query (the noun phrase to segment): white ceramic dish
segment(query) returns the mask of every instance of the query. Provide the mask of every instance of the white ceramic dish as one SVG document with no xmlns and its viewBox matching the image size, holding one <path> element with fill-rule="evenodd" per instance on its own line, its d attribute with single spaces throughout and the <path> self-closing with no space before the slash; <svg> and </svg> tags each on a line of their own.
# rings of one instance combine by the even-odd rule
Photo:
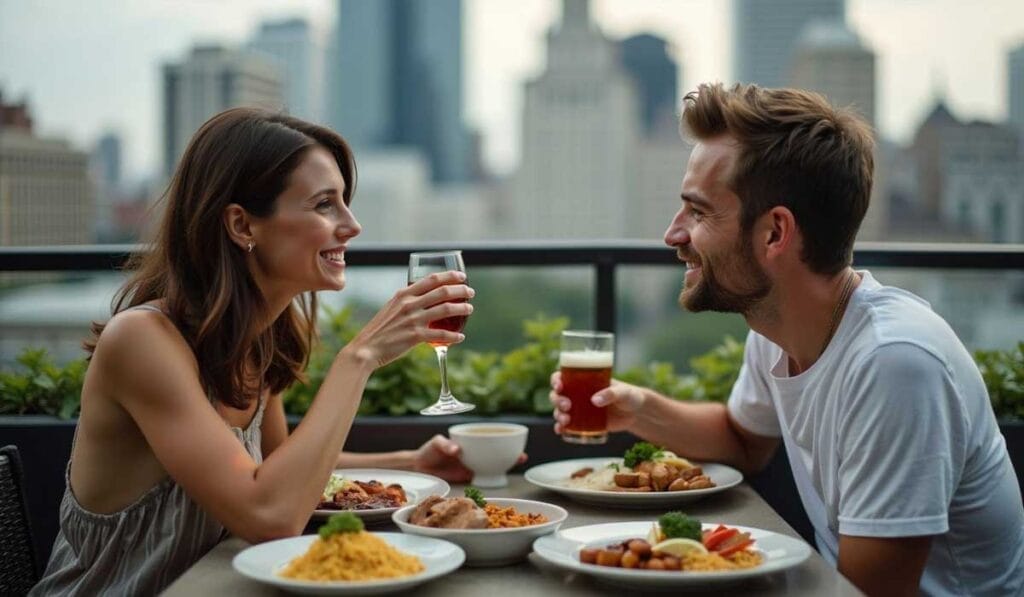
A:
<svg viewBox="0 0 1024 597">
<path fill-rule="evenodd" d="M 489 566 L 500 566 L 513 563 L 523 559 L 530 553 L 534 540 L 540 537 L 557 531 L 568 515 L 567 511 L 560 507 L 542 502 L 528 500 L 505 498 L 487 498 L 487 502 L 503 507 L 514 506 L 518 512 L 542 514 L 548 518 L 548 522 L 524 527 L 501 529 L 446 529 L 427 527 L 412 524 L 407 521 L 416 506 L 408 506 L 394 513 L 392 519 L 403 532 L 423 536 L 444 539 L 460 546 L 466 553 L 466 565 L 482 567 Z"/>
<path fill-rule="evenodd" d="M 402 591 L 449 573 L 460 567 L 465 558 L 464 550 L 447 541 L 398 533 L 373 533 L 401 551 L 419 558 L 426 569 L 418 574 L 402 578 L 365 581 L 336 581 L 324 582 L 291 580 L 277 575 L 287 563 L 306 552 L 317 535 L 306 535 L 259 544 L 246 549 L 236 555 L 232 562 L 234 569 L 246 577 L 290 592 L 323 595 L 371 595 Z"/>
<path fill-rule="evenodd" d="M 357 480 L 365 482 L 376 480 L 386 485 L 396 483 L 401 484 L 407 496 L 407 505 L 416 504 L 431 495 L 447 496 L 450 489 L 448 483 L 441 479 L 427 474 L 387 469 L 337 469 L 331 474 L 343 476 L 350 480 Z M 312 516 L 315 519 L 327 519 L 330 515 L 342 512 L 350 512 L 358 516 L 366 523 L 385 521 L 390 519 L 391 515 L 401 508 L 384 508 L 368 510 L 351 510 L 315 509 Z"/>
<path fill-rule="evenodd" d="M 564 570 L 586 574 L 607 583 L 636 590 L 642 589 L 681 590 L 738 582 L 753 577 L 779 572 L 801 564 L 811 555 L 811 547 L 801 540 L 761 529 L 731 525 L 743 532 L 750 532 L 755 541 L 754 547 L 763 553 L 764 561 L 760 566 L 743 570 L 704 572 L 656 571 L 607 567 L 580 563 L 579 552 L 583 547 L 601 547 L 631 538 L 645 537 L 653 521 L 643 521 L 599 524 L 567 529 L 555 534 L 539 538 L 534 544 L 534 550 L 539 558 Z M 718 524 L 703 524 L 704 529 L 713 528 Z"/>
<path fill-rule="evenodd" d="M 524 479 L 535 485 L 556 492 L 579 502 L 592 505 L 634 509 L 651 509 L 671 507 L 688 503 L 724 491 L 741 483 L 744 477 L 739 471 L 725 465 L 710 463 L 697 463 L 717 486 L 712 488 L 669 492 L 621 492 L 568 487 L 564 485 L 574 471 L 587 467 L 598 469 L 605 467 L 610 463 L 623 463 L 621 458 L 606 457 L 565 460 L 535 466 L 526 471 Z"/>
<path fill-rule="evenodd" d="M 511 423 L 487 422 L 452 425 L 448 429 L 449 435 L 462 449 L 461 461 L 474 473 L 472 484 L 483 488 L 506 487 L 508 483 L 506 474 L 517 462 L 526 445 L 529 430 L 527 426 Z"/>
</svg>

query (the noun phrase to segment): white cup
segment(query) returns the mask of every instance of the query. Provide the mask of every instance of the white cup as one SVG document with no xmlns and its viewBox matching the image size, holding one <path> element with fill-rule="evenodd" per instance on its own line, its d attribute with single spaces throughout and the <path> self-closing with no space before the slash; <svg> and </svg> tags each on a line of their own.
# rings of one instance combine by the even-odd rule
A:
<svg viewBox="0 0 1024 597">
<path fill-rule="evenodd" d="M 503 487 L 509 484 L 505 473 L 515 465 L 526 444 L 529 428 L 519 424 L 491 422 L 480 422 L 455 425 L 448 428 L 449 435 L 462 449 L 461 461 L 474 473 L 472 484 L 483 488 Z"/>
</svg>

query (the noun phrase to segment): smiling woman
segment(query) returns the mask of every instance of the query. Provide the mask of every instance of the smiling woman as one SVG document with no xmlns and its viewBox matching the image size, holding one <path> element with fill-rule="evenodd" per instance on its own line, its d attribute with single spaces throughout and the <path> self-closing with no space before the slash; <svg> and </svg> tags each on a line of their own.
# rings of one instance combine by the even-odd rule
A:
<svg viewBox="0 0 1024 597">
<path fill-rule="evenodd" d="M 86 346 L 92 356 L 81 393 L 81 413 L 61 507 L 61 525 L 47 570 L 32 594 L 156 594 L 229 533 L 253 542 L 299 534 L 315 508 L 333 467 L 363 461 L 340 453 L 370 374 L 422 342 L 460 343 L 462 334 L 428 327 L 432 320 L 470 314 L 469 303 L 443 302 L 443 298 L 472 296 L 461 272 L 434 274 L 400 290 L 334 359 L 306 417 L 292 436 L 288 435 L 280 393 L 302 376 L 315 335 L 316 290 L 341 290 L 345 285 L 344 250 L 361 229 L 349 208 L 355 187 L 355 163 L 346 142 L 333 131 L 285 116 L 240 107 L 214 116 L 196 132 L 168 188 L 159 234 L 149 251 L 135 256 L 129 267 L 135 271 L 118 293 L 110 321 L 96 324 Z M 461 471 L 450 465 L 458 450 L 437 437 L 418 451 L 372 456 L 374 465 Z"/>
</svg>

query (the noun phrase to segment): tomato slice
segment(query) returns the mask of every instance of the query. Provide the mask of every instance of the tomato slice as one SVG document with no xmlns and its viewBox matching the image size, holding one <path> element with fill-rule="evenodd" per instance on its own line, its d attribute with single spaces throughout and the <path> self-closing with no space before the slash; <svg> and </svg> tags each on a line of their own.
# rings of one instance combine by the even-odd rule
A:
<svg viewBox="0 0 1024 597">
<path fill-rule="evenodd" d="M 717 529 L 716 529 L 703 539 L 704 546 L 710 551 L 714 551 L 727 540 L 735 536 L 739 533 L 738 529 L 721 526 Z"/>
</svg>

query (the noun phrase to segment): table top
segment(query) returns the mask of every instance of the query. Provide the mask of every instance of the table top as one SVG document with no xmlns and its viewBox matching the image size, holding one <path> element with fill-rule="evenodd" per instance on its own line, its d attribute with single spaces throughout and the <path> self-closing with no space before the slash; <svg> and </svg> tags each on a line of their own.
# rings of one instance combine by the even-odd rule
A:
<svg viewBox="0 0 1024 597">
<path fill-rule="evenodd" d="M 555 568 L 531 554 L 528 560 L 515 565 L 497 568 L 461 568 L 453 573 L 414 589 L 417 596 L 454 597 L 464 595 L 497 597 L 501 595 L 548 594 L 571 595 L 620 594 L 621 590 L 587 577 Z M 232 558 L 249 545 L 239 538 L 230 538 L 214 548 L 166 590 L 165 597 L 240 594 L 258 596 L 285 595 L 280 590 L 248 579 L 235 572 L 231 564 Z M 800 566 L 786 571 L 749 580 L 731 587 L 730 591 L 750 595 L 860 595 L 859 591 L 823 559 L 816 551 Z M 684 510 L 697 518 L 759 528 L 799 538 L 797 533 L 745 483 L 730 490 L 687 505 Z M 655 518 L 661 511 L 625 510 L 579 504 L 559 495 L 531 485 L 520 475 L 510 475 L 508 488 L 487 490 L 488 497 L 507 497 L 537 500 L 559 505 L 567 509 L 569 516 L 562 528 L 621 521 Z M 369 530 L 393 531 L 397 528 L 390 521 L 369 526 Z M 461 495 L 463 486 L 454 484 L 451 495 Z M 686 595 L 712 594 L 688 590 Z"/>
</svg>

